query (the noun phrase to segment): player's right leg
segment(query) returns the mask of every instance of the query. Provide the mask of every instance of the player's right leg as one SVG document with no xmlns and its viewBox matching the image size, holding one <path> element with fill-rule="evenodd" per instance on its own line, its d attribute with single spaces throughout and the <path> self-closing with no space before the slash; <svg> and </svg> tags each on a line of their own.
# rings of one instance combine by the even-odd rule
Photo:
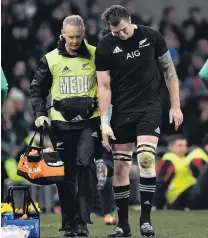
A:
<svg viewBox="0 0 208 238">
<path fill-rule="evenodd" d="M 129 174 L 131 165 L 131 161 L 133 148 L 133 143 L 128 143 L 126 144 L 117 144 L 113 145 L 114 168 L 114 179 L 113 184 L 115 201 L 116 203 L 119 221 L 117 226 L 114 230 L 108 237 L 129 237 L 131 236 L 131 232 L 129 224 L 128 213 L 128 205 L 130 193 L 130 185 Z"/>
<path fill-rule="evenodd" d="M 113 112 L 112 115 L 111 124 L 116 140 L 112 142 L 114 165 L 114 179 L 113 184 L 115 201 L 116 203 L 119 221 L 117 226 L 113 232 L 108 237 L 131 237 L 131 232 L 129 224 L 128 213 L 128 207 L 130 192 L 130 185 L 129 172 L 130 172 L 132 156 L 133 152 L 134 144 L 136 140 L 136 126 L 135 119 L 134 115 L 124 114 L 117 114 Z"/>
</svg>

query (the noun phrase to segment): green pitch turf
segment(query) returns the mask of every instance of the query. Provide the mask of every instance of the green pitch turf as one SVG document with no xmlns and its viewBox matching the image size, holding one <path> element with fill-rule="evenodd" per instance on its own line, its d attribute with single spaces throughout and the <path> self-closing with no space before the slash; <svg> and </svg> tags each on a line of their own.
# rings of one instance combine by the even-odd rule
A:
<svg viewBox="0 0 208 238">
<path fill-rule="evenodd" d="M 208 238 L 208 211 L 190 211 L 186 212 L 182 211 L 152 211 L 152 222 L 156 231 L 156 238 Z M 60 225 L 61 218 L 57 215 L 41 215 L 41 238 L 52 237 L 54 238 L 63 237 L 63 232 L 58 232 Z M 92 216 L 94 224 L 89 226 L 90 233 L 92 238 L 101 238 L 107 237 L 108 233 L 112 232 L 113 226 L 108 226 L 104 225 L 103 218 L 99 218 Z M 130 223 L 132 231 L 132 238 L 140 238 L 138 221 L 139 213 L 131 211 L 130 214 Z"/>
</svg>

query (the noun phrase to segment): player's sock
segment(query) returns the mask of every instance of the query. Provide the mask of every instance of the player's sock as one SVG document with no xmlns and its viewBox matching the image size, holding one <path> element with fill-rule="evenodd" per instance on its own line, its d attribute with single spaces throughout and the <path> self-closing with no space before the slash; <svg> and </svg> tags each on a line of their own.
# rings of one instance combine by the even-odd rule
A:
<svg viewBox="0 0 208 238">
<path fill-rule="evenodd" d="M 117 208 L 118 216 L 119 220 L 119 224 L 122 225 L 128 224 L 128 205 L 130 193 L 130 185 L 126 185 L 124 186 L 114 186 L 114 192 L 115 200 Z"/>
<path fill-rule="evenodd" d="M 139 185 L 141 201 L 141 211 L 140 224 L 142 224 L 145 222 L 150 222 L 150 214 L 152 205 L 152 201 L 153 197 L 156 187 L 156 177 L 150 178 L 148 178 L 140 177 L 140 181 Z"/>
</svg>

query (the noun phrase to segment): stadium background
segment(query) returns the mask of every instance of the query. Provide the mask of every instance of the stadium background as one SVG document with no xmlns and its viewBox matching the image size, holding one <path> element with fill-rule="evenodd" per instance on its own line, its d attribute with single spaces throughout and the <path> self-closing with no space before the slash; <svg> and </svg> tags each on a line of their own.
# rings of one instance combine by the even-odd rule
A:
<svg viewBox="0 0 208 238">
<path fill-rule="evenodd" d="M 89 43 L 96 46 L 101 36 L 101 32 L 104 27 L 104 23 L 100 20 L 100 15 L 105 8 L 113 4 L 121 4 L 127 7 L 132 15 L 133 22 L 137 24 L 143 24 L 157 28 L 165 37 L 178 73 L 180 81 L 180 93 L 181 103 L 184 115 L 184 121 L 183 125 L 177 133 L 184 134 L 188 141 L 189 148 L 196 146 L 201 146 L 202 139 L 208 131 L 208 92 L 199 78 L 198 73 L 208 56 L 208 21 L 207 16 L 208 8 L 208 4 L 206 0 L 177 0 L 168 2 L 165 0 L 131 0 L 75 0 L 2 0 L 1 3 L 2 65 L 4 72 L 9 84 L 9 90 L 8 97 L 2 109 L 2 140 L 1 144 L 2 148 L 2 166 L 4 169 L 4 162 L 9 158 L 14 158 L 18 160 L 19 155 L 26 137 L 34 130 L 34 119 L 28 95 L 31 81 L 40 58 L 46 53 L 56 47 L 63 19 L 70 14 L 80 14 L 84 19 L 86 27 L 86 38 Z M 159 156 L 166 151 L 166 138 L 175 132 L 172 126 L 168 125 L 168 105 L 165 104 L 166 111 L 162 131 L 162 136 L 159 145 L 158 154 Z M 7 177 L 4 170 L 2 172 L 2 180 Z M 166 95 L 164 95 L 164 101 L 167 102 Z"/>
</svg>

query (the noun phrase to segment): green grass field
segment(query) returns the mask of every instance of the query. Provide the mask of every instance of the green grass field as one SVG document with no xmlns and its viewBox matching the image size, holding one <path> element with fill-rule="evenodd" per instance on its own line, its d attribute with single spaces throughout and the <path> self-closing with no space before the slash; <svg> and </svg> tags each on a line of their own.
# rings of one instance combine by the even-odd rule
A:
<svg viewBox="0 0 208 238">
<path fill-rule="evenodd" d="M 189 212 L 173 211 L 152 211 L 152 222 L 156 231 L 156 237 L 159 238 L 208 238 L 208 211 L 193 211 Z M 59 232 L 58 230 L 60 227 L 61 218 L 57 215 L 41 215 L 41 237 L 52 237 L 63 237 L 63 232 Z M 92 219 L 94 223 L 93 225 L 89 225 L 89 228 L 91 236 L 89 237 L 107 237 L 108 233 L 112 232 L 113 226 L 108 226 L 104 225 L 103 218 L 98 218 L 92 215 Z M 141 237 L 139 233 L 139 213 L 131 211 L 130 214 L 130 221 L 132 232 L 132 237 L 137 238 Z"/>
</svg>

